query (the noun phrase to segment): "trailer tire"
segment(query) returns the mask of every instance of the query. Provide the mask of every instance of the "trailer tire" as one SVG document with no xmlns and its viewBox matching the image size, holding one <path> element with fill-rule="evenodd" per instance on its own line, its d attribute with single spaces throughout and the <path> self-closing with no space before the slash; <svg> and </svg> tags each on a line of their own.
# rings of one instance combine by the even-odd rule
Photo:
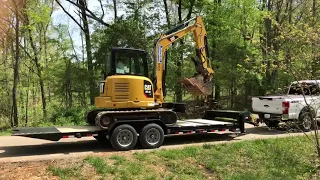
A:
<svg viewBox="0 0 320 180">
<path fill-rule="evenodd" d="M 133 149 L 137 143 L 138 139 L 137 133 L 135 129 L 130 125 L 126 124 L 122 124 L 122 125 L 117 126 L 112 132 L 110 140 L 112 147 L 116 149 L 116 150 L 125 151 Z"/>
<path fill-rule="evenodd" d="M 150 149 L 156 148 L 160 147 L 163 143 L 164 139 L 164 131 L 160 125 L 153 123 L 150 124 L 148 124 L 142 128 L 139 138 L 140 143 L 143 148 Z"/>
</svg>

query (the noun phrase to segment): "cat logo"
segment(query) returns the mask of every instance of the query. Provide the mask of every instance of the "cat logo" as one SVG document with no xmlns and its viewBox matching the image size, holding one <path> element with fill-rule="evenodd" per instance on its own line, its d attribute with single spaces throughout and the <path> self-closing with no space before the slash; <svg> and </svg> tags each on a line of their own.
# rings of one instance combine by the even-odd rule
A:
<svg viewBox="0 0 320 180">
<path fill-rule="evenodd" d="M 152 85 L 145 85 L 144 88 L 145 91 L 150 91 L 152 89 Z"/>
</svg>

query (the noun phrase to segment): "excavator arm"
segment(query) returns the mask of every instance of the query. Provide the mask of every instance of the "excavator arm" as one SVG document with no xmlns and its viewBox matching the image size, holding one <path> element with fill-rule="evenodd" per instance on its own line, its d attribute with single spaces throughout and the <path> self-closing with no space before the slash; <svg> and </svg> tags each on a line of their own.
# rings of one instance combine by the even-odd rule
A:
<svg viewBox="0 0 320 180">
<path fill-rule="evenodd" d="M 214 73 L 211 67 L 211 63 L 208 59 L 208 52 L 207 35 L 204 24 L 200 15 L 195 17 L 175 27 L 160 35 L 159 39 L 156 41 L 154 49 L 155 68 L 156 76 L 156 81 L 155 100 L 159 103 L 163 103 L 165 83 L 166 66 L 167 60 L 165 54 L 169 47 L 176 41 L 180 39 L 189 33 L 193 33 L 195 43 L 196 53 L 196 57 L 192 58 L 197 72 L 193 78 L 184 78 L 180 81 L 185 89 L 190 92 L 196 94 L 209 95 L 212 91 L 212 85 L 211 81 Z M 193 24 L 189 25 L 191 21 L 196 21 Z"/>
</svg>

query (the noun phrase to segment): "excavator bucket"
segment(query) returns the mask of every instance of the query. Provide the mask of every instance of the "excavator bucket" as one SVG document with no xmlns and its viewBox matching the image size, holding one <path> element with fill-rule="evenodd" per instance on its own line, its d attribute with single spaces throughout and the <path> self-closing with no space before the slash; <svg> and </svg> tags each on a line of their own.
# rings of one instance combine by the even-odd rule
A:
<svg viewBox="0 0 320 180">
<path fill-rule="evenodd" d="M 204 83 L 203 78 L 203 76 L 199 75 L 198 76 L 189 78 L 182 78 L 180 81 L 181 84 L 184 89 L 188 92 L 194 95 L 209 95 L 213 92 L 212 87 L 213 86 L 211 81 Z"/>
</svg>

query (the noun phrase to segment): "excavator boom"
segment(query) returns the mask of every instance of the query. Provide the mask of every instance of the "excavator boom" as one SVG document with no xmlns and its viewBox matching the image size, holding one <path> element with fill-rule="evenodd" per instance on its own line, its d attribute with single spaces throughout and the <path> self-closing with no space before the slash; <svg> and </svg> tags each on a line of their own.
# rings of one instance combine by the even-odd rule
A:
<svg viewBox="0 0 320 180">
<path fill-rule="evenodd" d="M 213 71 L 210 62 L 208 59 L 208 50 L 207 35 L 204 24 L 200 15 L 195 17 L 171 29 L 160 35 L 159 39 L 156 41 L 154 49 L 155 68 L 156 74 L 156 85 L 155 98 L 156 102 L 161 103 L 163 102 L 163 96 L 164 98 L 163 90 L 165 87 L 166 63 L 167 63 L 166 54 L 169 47 L 175 42 L 190 33 L 193 33 L 195 43 L 196 53 L 196 57 L 191 59 L 194 63 L 196 71 L 194 77 L 188 78 L 183 78 L 179 81 L 185 89 L 189 92 L 193 94 L 202 95 L 210 95 L 212 92 L 212 86 L 211 79 L 212 81 Z M 193 24 L 189 25 L 191 21 L 195 21 Z"/>
</svg>

